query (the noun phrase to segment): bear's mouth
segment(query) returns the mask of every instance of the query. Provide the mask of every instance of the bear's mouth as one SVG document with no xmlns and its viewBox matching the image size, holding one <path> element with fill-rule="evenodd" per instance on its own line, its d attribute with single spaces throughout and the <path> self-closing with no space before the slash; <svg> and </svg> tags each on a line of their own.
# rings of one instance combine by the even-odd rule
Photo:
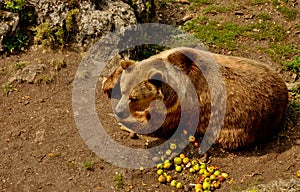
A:
<svg viewBox="0 0 300 192">
<path fill-rule="evenodd" d="M 136 115 L 138 114 L 134 114 L 134 116 L 131 115 L 130 117 L 123 119 L 118 119 L 121 124 L 135 132 L 139 134 L 145 135 L 149 135 L 157 131 L 162 126 L 164 122 L 166 117 L 163 114 L 153 111 L 152 110 L 151 115 L 149 111 L 145 112 L 144 110 L 143 115 L 144 116 L 137 118 Z"/>
</svg>

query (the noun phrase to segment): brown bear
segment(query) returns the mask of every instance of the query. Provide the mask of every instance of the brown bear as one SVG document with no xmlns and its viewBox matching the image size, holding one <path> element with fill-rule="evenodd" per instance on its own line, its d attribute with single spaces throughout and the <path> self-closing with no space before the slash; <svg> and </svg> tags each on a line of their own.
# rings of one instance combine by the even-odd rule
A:
<svg viewBox="0 0 300 192">
<path fill-rule="evenodd" d="M 212 121 L 222 121 L 222 127 L 214 143 L 226 149 L 235 149 L 253 144 L 258 141 L 265 140 L 278 130 L 288 102 L 288 91 L 285 83 L 279 74 L 266 65 L 256 61 L 244 58 L 213 54 L 206 51 L 182 47 L 180 48 L 175 48 L 165 51 L 139 62 L 129 61 L 121 61 L 119 67 L 103 82 L 103 89 L 106 94 L 110 95 L 114 87 L 119 86 L 121 92 L 121 98 L 115 108 L 115 112 L 120 122 L 126 126 L 130 126 L 134 122 L 138 122 L 143 124 L 143 126 L 135 126 L 134 131 L 144 134 L 151 134 L 160 137 L 170 137 L 177 127 L 180 121 L 181 115 L 199 120 L 196 129 L 196 134 L 205 134 L 211 118 L 217 111 L 212 109 L 212 93 L 208 82 L 207 77 L 212 77 L 216 74 L 210 74 L 214 70 L 209 70 L 211 60 L 216 63 L 222 80 L 224 83 L 224 97 L 226 101 L 216 101 L 220 107 L 226 107 L 225 115 L 223 119 L 216 119 Z M 190 91 L 184 88 L 188 82 L 179 77 L 170 67 L 170 63 L 172 67 L 182 71 L 193 85 L 197 95 L 198 105 L 191 105 L 184 109 L 179 99 L 188 100 L 189 96 L 186 92 Z M 171 77 L 174 76 L 171 80 L 174 84 L 178 85 L 177 89 L 166 83 L 164 77 L 166 74 Z M 152 121 L 155 114 L 160 114 L 164 113 L 164 119 L 159 119 L 156 121 Z M 157 107 L 153 101 L 159 101 L 163 103 L 164 107 Z M 194 106 L 198 109 L 200 113 L 195 113 Z M 190 122 L 186 122 L 185 126 L 190 126 Z M 152 129 L 156 126 L 160 126 L 159 129 Z M 216 98 L 221 98 L 221 95 L 217 95 Z M 200 70 L 199 65 L 202 66 Z"/>
</svg>

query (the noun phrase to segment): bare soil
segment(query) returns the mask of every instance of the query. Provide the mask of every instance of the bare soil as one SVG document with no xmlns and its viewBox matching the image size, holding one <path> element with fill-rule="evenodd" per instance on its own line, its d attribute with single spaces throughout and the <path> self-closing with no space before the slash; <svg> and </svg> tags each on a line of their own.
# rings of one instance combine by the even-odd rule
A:
<svg viewBox="0 0 300 192">
<path fill-rule="evenodd" d="M 43 72 L 44 77 L 55 71 L 55 75 L 51 81 L 42 81 L 38 83 L 14 83 L 12 88 L 8 95 L 0 95 L 0 132 L 0 191 L 117 191 L 177 191 L 175 189 L 157 182 L 156 168 L 136 170 L 121 168 L 106 162 L 91 151 L 84 142 L 78 131 L 74 120 L 72 108 L 72 92 L 74 76 L 82 58 L 82 54 L 74 51 L 47 51 L 39 48 L 29 50 L 18 55 L 2 56 L 0 60 L 0 84 L 4 85 L 15 72 L 10 66 L 18 62 L 26 62 L 32 64 L 44 64 L 45 68 Z M 263 143 L 238 151 L 226 151 L 216 148 L 210 150 L 210 160 L 212 165 L 216 165 L 223 171 L 228 173 L 230 177 L 217 191 L 239 191 L 258 184 L 262 184 L 281 179 L 287 180 L 293 178 L 298 179 L 296 173 L 300 168 L 300 125 L 290 126 Z M 98 84 L 96 98 L 96 110 L 109 135 L 120 143 L 135 147 L 144 148 L 148 140 L 154 138 L 141 137 L 135 140 L 131 139 L 128 133 L 121 130 L 112 114 L 109 100 L 100 90 L 101 83 Z M 64 58 L 66 66 L 60 69 L 54 69 L 50 60 Z M 184 17 L 183 11 L 179 11 L 168 19 L 173 21 Z M 115 181 L 115 176 L 118 172 L 123 175 L 122 182 Z M 90 171 L 83 165 L 87 162 L 93 163 L 93 167 Z M 270 58 L 263 55 L 262 60 L 270 62 Z M 176 4 L 177 8 L 181 10 L 186 5 Z M 241 50 L 238 54 L 242 56 L 248 55 Z M 170 10 L 175 10 L 174 5 L 168 5 Z M 250 52 L 248 58 L 255 57 Z M 215 52 L 223 52 L 221 49 Z M 167 18 L 163 20 L 168 23 Z"/>
</svg>

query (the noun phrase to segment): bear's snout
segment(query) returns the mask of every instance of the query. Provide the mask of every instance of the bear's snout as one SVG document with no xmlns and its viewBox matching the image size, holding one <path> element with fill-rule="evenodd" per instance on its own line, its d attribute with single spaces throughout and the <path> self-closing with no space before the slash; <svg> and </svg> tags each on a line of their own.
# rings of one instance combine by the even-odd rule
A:
<svg viewBox="0 0 300 192">
<path fill-rule="evenodd" d="M 122 97 L 115 108 L 115 113 L 117 117 L 121 119 L 125 119 L 129 117 L 130 116 L 129 105 L 128 100 L 126 98 Z"/>
</svg>

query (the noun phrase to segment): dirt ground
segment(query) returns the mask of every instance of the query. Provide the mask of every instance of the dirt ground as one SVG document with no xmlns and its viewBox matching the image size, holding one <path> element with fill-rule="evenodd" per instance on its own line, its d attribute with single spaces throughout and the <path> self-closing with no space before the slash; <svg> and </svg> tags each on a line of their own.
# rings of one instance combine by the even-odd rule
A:
<svg viewBox="0 0 300 192">
<path fill-rule="evenodd" d="M 167 185 L 159 184 L 157 180 L 156 168 L 140 170 L 121 168 L 106 162 L 91 151 L 84 142 L 77 129 L 74 119 L 72 105 L 72 90 L 74 77 L 83 55 L 75 51 L 51 51 L 38 48 L 29 50 L 18 55 L 2 56 L 0 60 L 0 85 L 7 85 L 8 80 L 20 69 L 20 63 L 31 64 L 43 64 L 43 69 L 38 75 L 39 81 L 32 83 L 14 83 L 12 87 L 8 87 L 2 90 L 9 90 L 8 94 L 0 95 L 0 191 L 109 191 L 156 191 L 160 192 L 177 190 Z M 211 155 L 210 160 L 212 165 L 216 165 L 223 171 L 229 173 L 229 179 L 216 191 L 239 191 L 255 185 L 267 183 L 280 179 L 298 179 L 296 173 L 300 168 L 300 125 L 290 126 L 265 142 L 240 151 L 229 152 L 216 148 L 210 150 Z M 101 92 L 99 83 L 96 96 L 96 110 L 102 123 L 111 137 L 121 143 L 130 146 L 144 148 L 148 140 L 153 138 L 141 137 L 135 140 L 129 138 L 129 134 L 121 130 L 112 114 L 108 98 Z M 239 55 L 254 58 L 255 54 L 239 51 Z M 179 10 L 176 17 L 169 17 L 177 20 L 185 15 Z M 116 181 L 116 174 L 121 174 L 123 178 Z M 263 57 L 264 62 L 270 62 L 270 57 Z M 59 62 L 63 61 L 63 65 Z"/>
</svg>

